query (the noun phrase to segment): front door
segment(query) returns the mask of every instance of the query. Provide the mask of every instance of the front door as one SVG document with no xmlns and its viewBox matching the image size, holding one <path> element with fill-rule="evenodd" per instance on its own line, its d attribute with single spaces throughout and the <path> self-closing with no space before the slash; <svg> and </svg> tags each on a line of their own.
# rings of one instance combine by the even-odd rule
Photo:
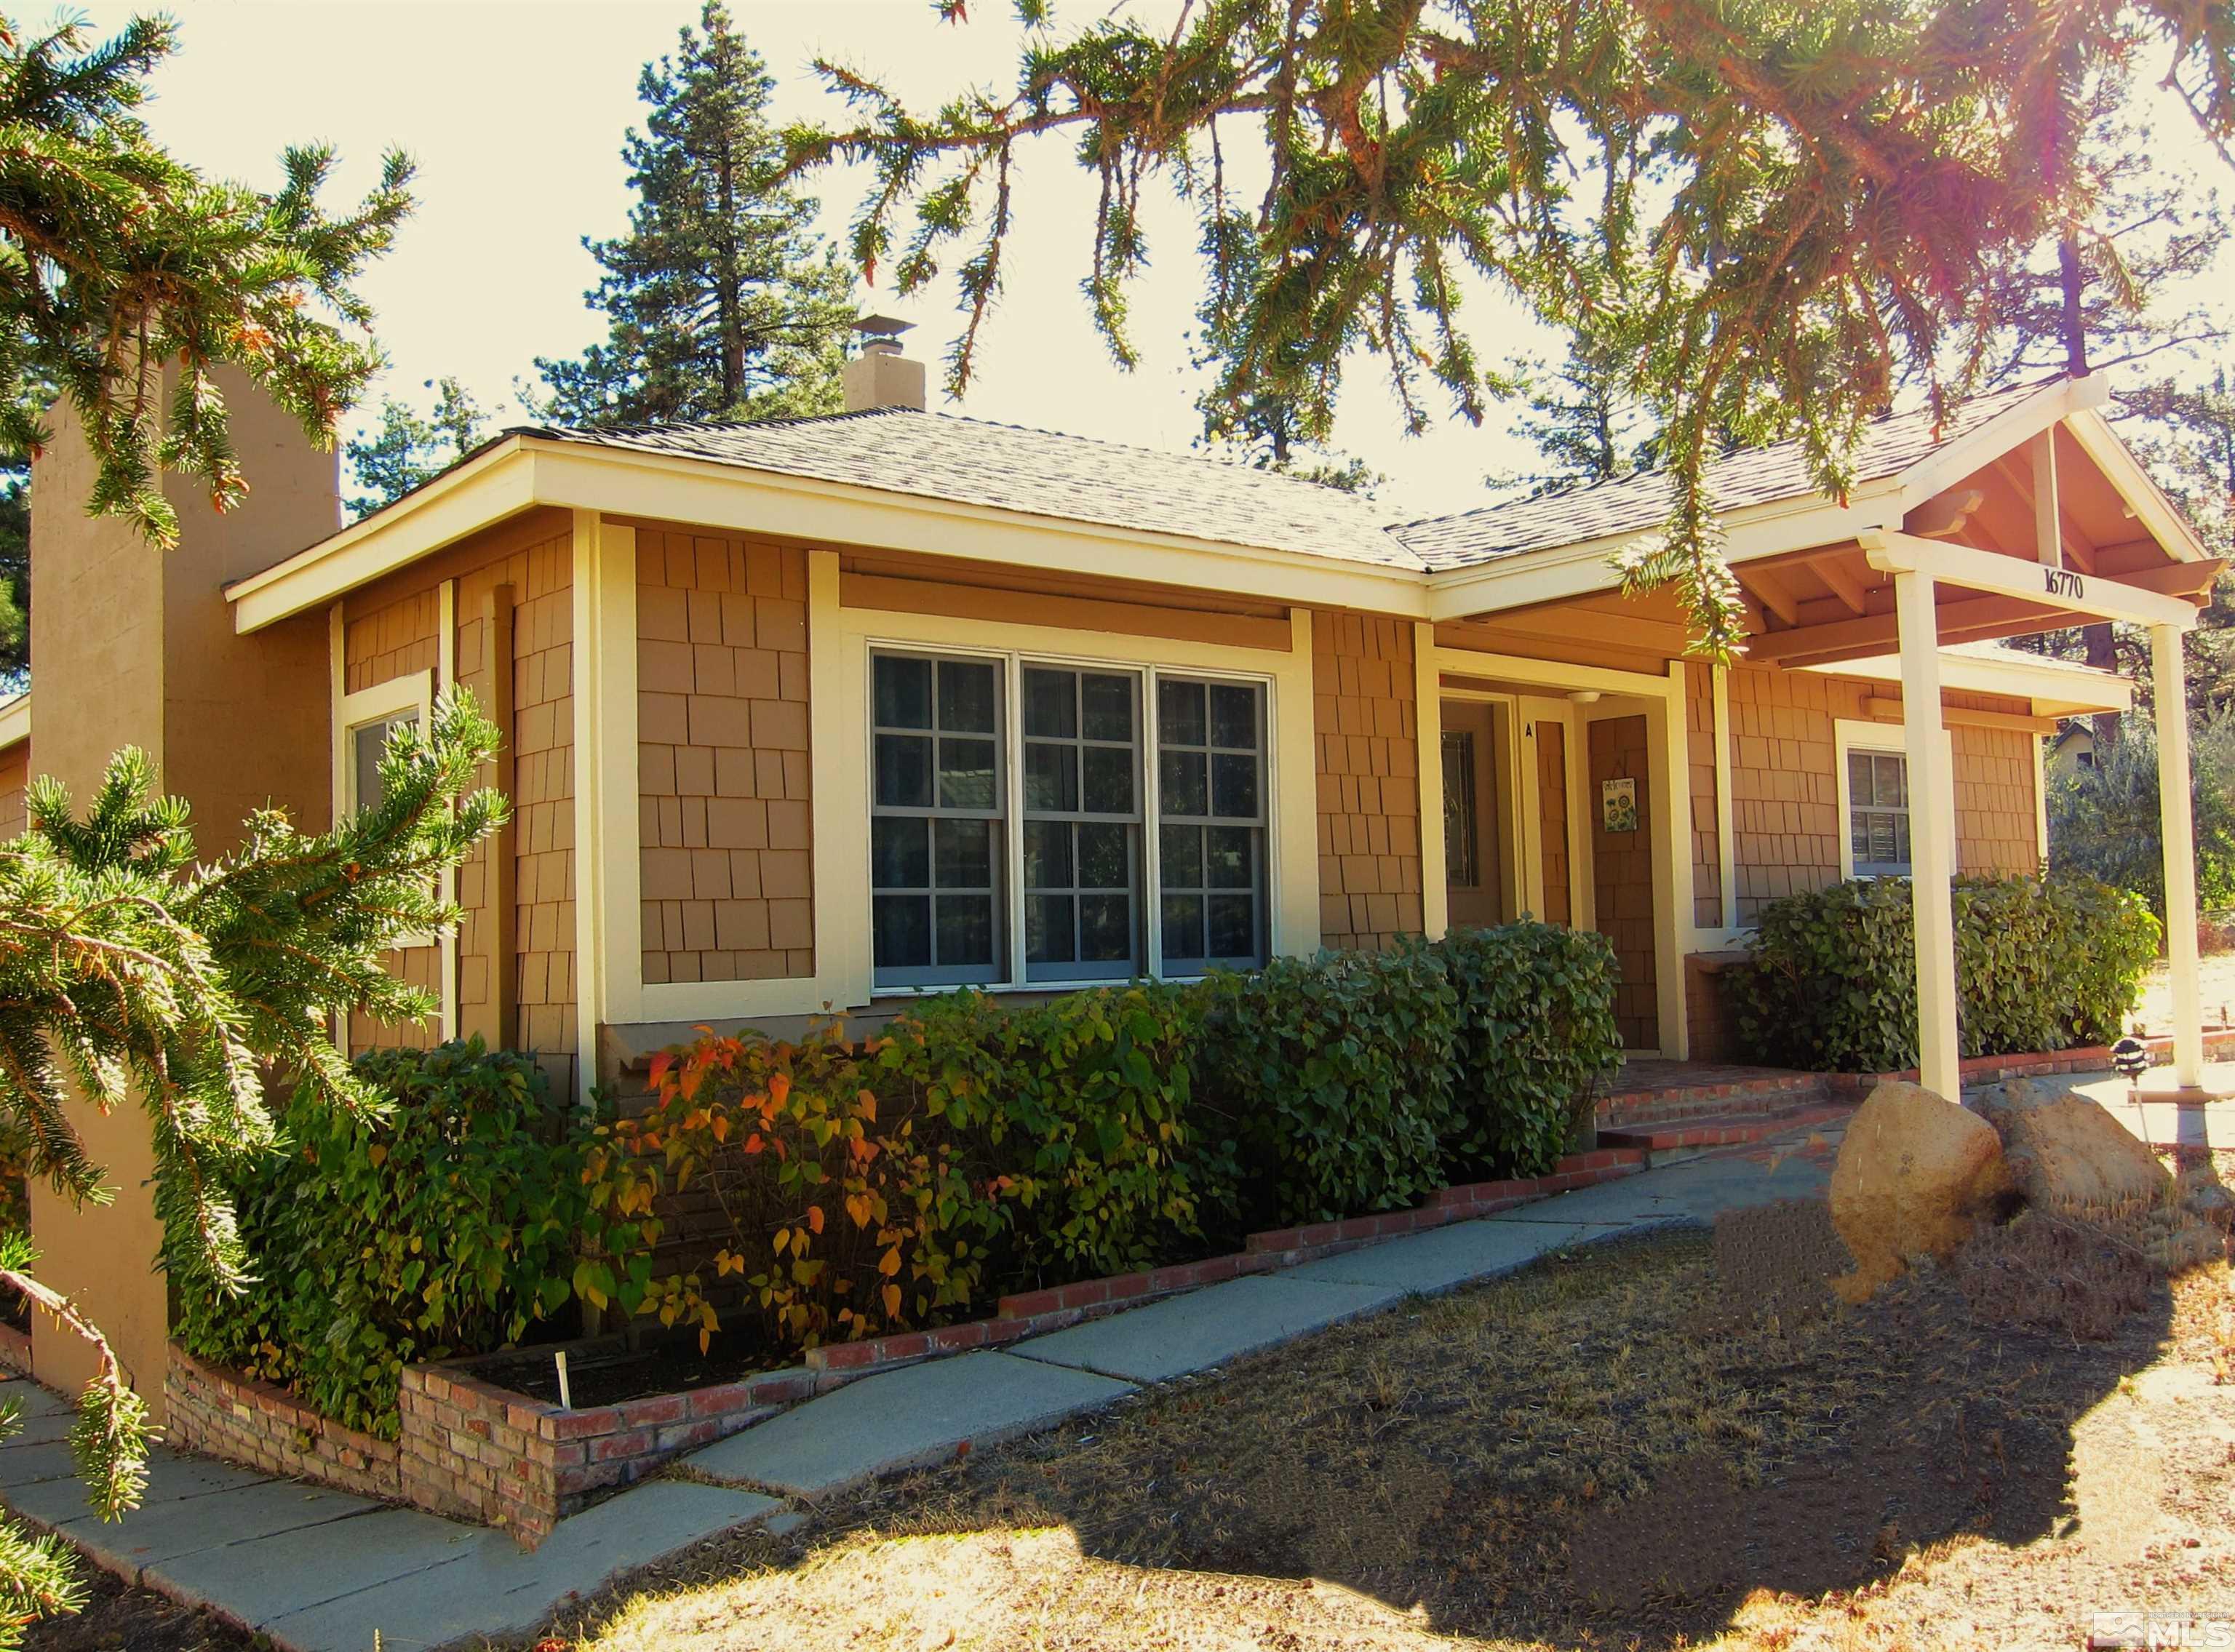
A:
<svg viewBox="0 0 2235 1652">
<path fill-rule="evenodd" d="M 1588 726 L 1590 825 L 1595 927 L 1612 942 L 1620 974 L 1615 1005 L 1617 1025 L 1626 1047 L 1648 1050 L 1656 1046 L 1659 1008 L 1656 985 L 1651 811 L 1658 805 L 1648 791 L 1648 728 L 1644 715 L 1595 718 Z"/>
<path fill-rule="evenodd" d="M 1508 731 L 1511 720 L 1507 706 L 1494 702 L 1450 700 L 1442 705 L 1442 748 L 1448 923 L 1454 928 L 1491 927 L 1508 921 L 1514 910 L 1514 856 L 1508 840 L 1513 815 L 1510 803 Z"/>
</svg>

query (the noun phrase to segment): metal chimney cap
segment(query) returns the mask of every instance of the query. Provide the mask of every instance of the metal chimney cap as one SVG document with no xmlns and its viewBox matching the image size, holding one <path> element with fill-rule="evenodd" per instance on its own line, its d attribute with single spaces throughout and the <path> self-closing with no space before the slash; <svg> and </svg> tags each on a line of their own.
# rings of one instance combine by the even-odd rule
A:
<svg viewBox="0 0 2235 1652">
<path fill-rule="evenodd" d="M 896 341 L 898 335 L 912 329 L 915 324 L 888 316 L 873 314 L 860 316 L 852 324 L 852 330 L 868 338 Z"/>
</svg>

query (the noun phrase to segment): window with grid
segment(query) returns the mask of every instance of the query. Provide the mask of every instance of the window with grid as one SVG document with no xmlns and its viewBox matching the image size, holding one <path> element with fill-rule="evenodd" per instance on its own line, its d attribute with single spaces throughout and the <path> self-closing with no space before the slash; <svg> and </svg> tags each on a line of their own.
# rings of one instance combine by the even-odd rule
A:
<svg viewBox="0 0 2235 1652">
<path fill-rule="evenodd" d="M 1855 876 L 1907 875 L 1911 870 L 1910 801 L 1906 757 L 1901 753 L 1854 749 L 1848 751 L 1848 803 L 1852 857 Z"/>
<path fill-rule="evenodd" d="M 1264 694 L 1261 685 L 1161 676 L 1157 683 L 1162 962 L 1165 974 L 1193 974 L 1214 965 L 1246 968 L 1263 962 L 1267 954 Z"/>
<path fill-rule="evenodd" d="M 872 915 L 875 980 L 881 985 L 984 983 L 1008 978 L 1003 888 L 1006 853 L 1001 664 L 993 660 L 880 655 L 873 659 Z"/>
<path fill-rule="evenodd" d="M 1142 973 L 1140 680 L 1137 674 L 1027 665 L 1021 669 L 1026 968 L 1028 980 L 1126 980 Z"/>
</svg>

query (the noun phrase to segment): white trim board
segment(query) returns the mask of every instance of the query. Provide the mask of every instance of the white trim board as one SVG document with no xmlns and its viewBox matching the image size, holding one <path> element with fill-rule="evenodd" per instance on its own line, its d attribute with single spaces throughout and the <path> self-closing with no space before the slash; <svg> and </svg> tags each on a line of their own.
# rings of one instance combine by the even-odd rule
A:
<svg viewBox="0 0 2235 1652">
<path fill-rule="evenodd" d="M 812 841 L 816 967 L 813 977 L 732 982 L 644 983 L 639 951 L 617 944 L 609 948 L 608 1022 L 667 1023 L 801 1014 L 857 1006 L 906 993 L 873 987 L 870 941 L 868 664 L 871 649 L 880 645 L 1125 668 L 1151 676 L 1158 669 L 1258 682 L 1268 688 L 1268 909 L 1270 947 L 1275 954 L 1310 955 L 1321 944 L 1311 616 L 1300 609 L 1293 615 L 1291 648 L 1285 653 L 1217 645 L 840 606 L 836 552 L 809 553 L 810 744 L 814 776 Z M 1048 983 L 1022 982 L 1005 990 L 1056 991 Z M 640 905 L 632 901 L 621 923 L 640 924 Z M 634 769 L 626 787 L 633 842 Z"/>
<path fill-rule="evenodd" d="M 1844 882 L 1857 876 L 1852 850 L 1849 752 L 1857 750 L 1906 758 L 1904 723 L 1838 718 L 1834 722 L 1834 773 L 1838 813 L 1837 826 L 1840 876 Z M 1915 816 L 1933 803 L 1928 791 L 1921 794 L 1911 774 L 1909 787 L 1912 835 L 1916 831 Z M 1955 829 L 1955 806 L 1952 796 L 1938 801 L 1949 822 L 1950 842 L 1961 850 Z M 1953 773 L 1952 736 L 1943 724 L 1940 731 L 1943 765 Z"/>
</svg>

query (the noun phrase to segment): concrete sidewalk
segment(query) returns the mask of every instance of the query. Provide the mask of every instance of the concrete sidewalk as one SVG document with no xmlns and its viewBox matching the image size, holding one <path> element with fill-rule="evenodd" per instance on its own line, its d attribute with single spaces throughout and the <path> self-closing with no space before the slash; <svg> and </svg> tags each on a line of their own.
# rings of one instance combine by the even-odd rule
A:
<svg viewBox="0 0 2235 1652">
<path fill-rule="evenodd" d="M 505 1534 L 157 1448 L 145 1505 L 115 1525 L 91 1518 L 67 1452 L 65 1402 L 23 1380 L 0 1383 L 0 1394 L 23 1401 L 25 1432 L 0 1452 L 0 1499 L 29 1521 L 62 1533 L 110 1570 L 177 1599 L 209 1607 L 292 1652 L 364 1652 L 377 1629 L 387 1644 L 424 1649 L 469 1636 L 523 1634 L 566 1601 L 709 1536 L 780 1514 L 783 1498 L 814 1499 L 883 1474 L 932 1465 L 1116 1404 L 1149 1384 L 1199 1373 L 1403 1301 L 1511 1272 L 1553 1251 L 1668 1225 L 1709 1223 L 1722 1210 L 1822 1194 L 1843 1124 L 1834 1122 L 1540 1202 L 1503 1215 L 1396 1239 L 1273 1275 L 1238 1278 L 1014 1345 L 892 1370 L 842 1387 L 682 1459 L 691 1479 L 652 1480 L 561 1523 L 540 1550 L 523 1554 Z"/>
<path fill-rule="evenodd" d="M 2126 1080 L 2110 1073 L 2078 1073 L 2009 1081 L 2030 1085 L 2040 1100 L 2053 1100 L 2069 1092 L 2096 1101 L 2132 1133 L 2158 1147 L 2178 1145 L 2235 1150 L 2235 1098 L 2214 1101 L 2174 1095 L 2171 1074 L 2161 1067 L 2144 1075 L 2138 1101 Z M 2205 1069 L 2204 1089 L 2208 1095 L 2235 1098 L 2235 1063 L 2213 1063 Z"/>
<path fill-rule="evenodd" d="M 119 1523 L 102 1523 L 90 1514 L 66 1443 L 69 1403 L 27 1380 L 0 1381 L 0 1398 L 17 1400 L 26 1428 L 0 1451 L 0 1499 L 26 1521 L 63 1536 L 108 1570 L 175 1599 L 206 1607 L 294 1652 L 367 1652 L 377 1628 L 394 1647 L 434 1647 L 468 1636 L 528 1632 L 564 1601 L 692 1543 L 778 1512 L 783 1505 L 765 1495 L 677 1481 L 653 1481 L 564 1522 L 534 1553 L 524 1553 L 506 1534 L 160 1447 L 152 1450 L 144 1503 Z"/>
<path fill-rule="evenodd" d="M 1422 1295 L 1438 1294 L 1517 1270 L 1554 1251 L 1666 1226 L 1708 1223 L 1723 1210 L 1823 1195 L 1845 1120 L 1802 1126 L 1754 1144 L 1564 1194 L 1503 1214 L 1385 1242 L 1275 1275 L 1249 1275 L 1014 1344 L 1002 1354 L 974 1354 L 886 1372 L 816 1400 L 684 1459 L 692 1472 L 720 1483 L 812 1499 L 885 1474 L 926 1465 L 1124 1398 L 1139 1386 L 1196 1373 Z M 1068 1409 L 1052 1408 L 1047 1378 L 1059 1369 L 1076 1382 L 1099 1381 L 1101 1398 L 1081 1387 Z M 967 1408 L 955 1405 L 958 1386 L 968 1389 Z M 983 1361 L 967 1382 L 960 1373 L 972 1361 Z"/>
</svg>

